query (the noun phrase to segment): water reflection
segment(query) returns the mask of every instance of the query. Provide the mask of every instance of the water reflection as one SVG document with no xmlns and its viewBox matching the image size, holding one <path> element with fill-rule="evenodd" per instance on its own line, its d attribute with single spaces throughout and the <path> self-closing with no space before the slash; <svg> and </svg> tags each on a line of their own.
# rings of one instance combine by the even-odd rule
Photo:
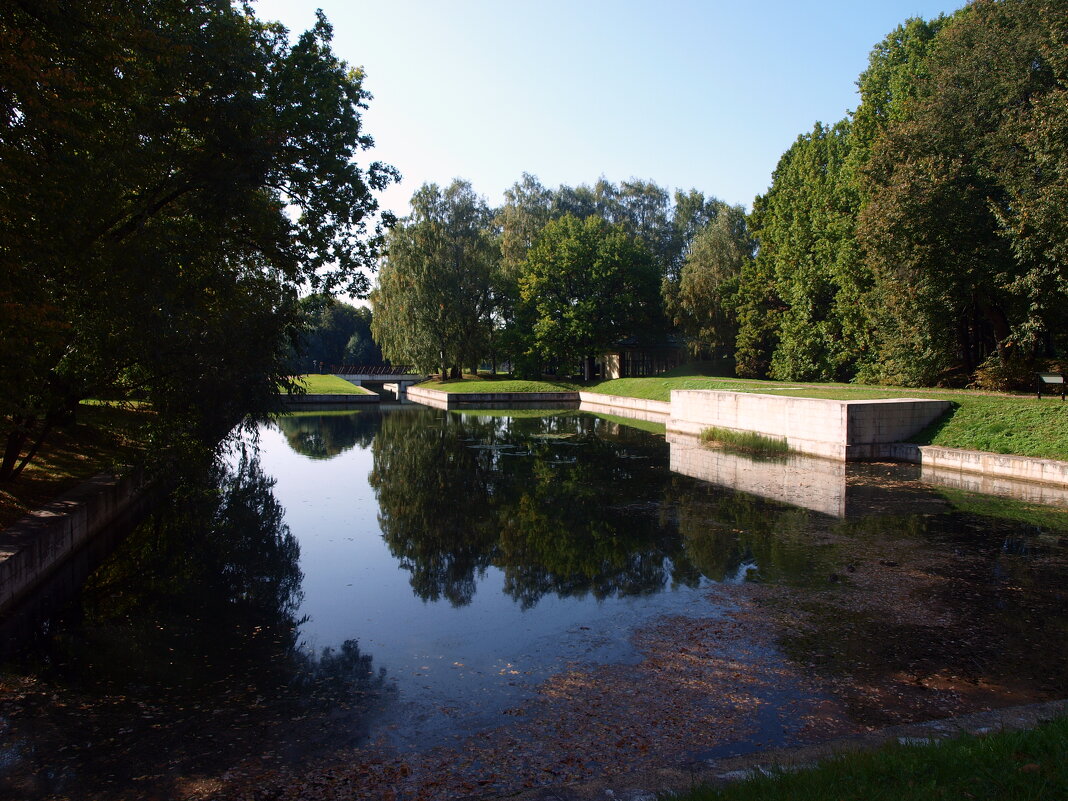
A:
<svg viewBox="0 0 1068 801">
<path fill-rule="evenodd" d="M 289 417 L 261 433 L 263 466 L 251 452 L 218 469 L 202 489 L 135 532 L 69 606 L 48 618 L 36 637 L 8 659 L 0 702 L 0 795 L 187 796 L 200 778 L 291 760 L 338 753 L 336 769 L 373 797 L 420 773 L 394 772 L 370 787 L 382 742 L 424 767 L 426 797 L 456 797 L 435 784 L 474 765 L 498 765 L 502 794 L 559 773 L 566 760 L 587 760 L 594 775 L 611 766 L 641 770 L 697 748 L 745 751 L 770 741 L 787 741 L 1068 695 L 1068 511 L 920 484 L 914 467 L 754 463 L 705 449 L 678 459 L 677 444 L 629 425 L 571 411 L 487 414 L 399 407 L 338 415 Z M 644 740 L 645 752 L 598 733 L 625 729 Z"/>
<path fill-rule="evenodd" d="M 667 437 L 669 443 L 671 471 L 728 489 L 840 518 L 884 512 L 892 508 L 899 514 L 906 503 L 910 513 L 921 514 L 946 511 L 946 505 L 937 494 L 913 483 L 909 486 L 904 480 L 919 477 L 919 469 L 913 466 L 900 466 L 893 471 L 894 481 L 883 481 L 882 469 L 797 454 L 771 459 L 753 457 L 703 445 L 694 437 L 672 434 Z"/>
<path fill-rule="evenodd" d="M 164 797 L 182 795 L 176 781 L 231 765 L 245 757 L 295 757 L 316 741 L 358 741 L 363 717 L 381 700 L 384 676 L 354 641 L 313 654 L 299 647 L 296 636 L 302 599 L 298 541 L 283 521 L 283 512 L 256 457 L 245 452 L 230 467 L 217 464 L 203 480 L 142 524 L 88 580 L 79 598 L 59 610 L 9 655 L 3 671 L 5 740 L 16 745 L 0 775 L 0 789 L 26 799 L 55 793 L 85 798 L 121 783 Z M 320 721 L 302 726 L 294 722 L 327 714 L 341 724 L 326 731 Z"/>
<path fill-rule="evenodd" d="M 313 459 L 331 459 L 356 446 L 366 448 L 375 435 L 379 423 L 377 415 L 350 410 L 334 412 L 297 412 L 279 416 L 275 421 L 284 434 L 289 445 L 294 451 Z"/>
<path fill-rule="evenodd" d="M 380 528 L 391 551 L 410 574 L 412 588 L 419 597 L 431 601 L 443 598 L 458 606 L 470 603 L 479 579 L 491 565 L 504 571 L 504 591 L 524 608 L 532 608 L 543 596 L 604 598 L 647 594 L 673 584 L 695 585 L 700 577 L 686 559 L 672 521 L 659 515 L 662 488 L 667 475 L 659 441 L 640 432 L 583 415 L 565 414 L 549 417 L 507 417 L 452 414 L 440 415 L 432 426 L 419 414 L 386 416 L 372 446 L 375 467 L 369 479 L 378 499 Z"/>
</svg>

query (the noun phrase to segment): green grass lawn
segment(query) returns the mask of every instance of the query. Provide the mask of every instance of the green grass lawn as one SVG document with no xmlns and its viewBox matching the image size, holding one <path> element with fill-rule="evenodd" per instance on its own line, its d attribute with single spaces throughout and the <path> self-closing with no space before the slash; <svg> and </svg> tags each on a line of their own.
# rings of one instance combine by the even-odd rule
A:
<svg viewBox="0 0 1068 801">
<path fill-rule="evenodd" d="M 1068 460 L 1068 405 L 1058 399 L 946 389 L 863 386 L 842 384 L 819 384 L 705 377 L 692 375 L 669 375 L 644 378 L 629 378 L 603 381 L 589 387 L 585 391 L 668 401 L 672 389 L 710 389 L 844 400 L 912 397 L 949 400 L 955 407 L 947 416 L 912 440 L 917 443 L 1009 454 Z"/>
<path fill-rule="evenodd" d="M 699 789 L 670 797 L 681 801 L 936 801 L 940 799 L 987 801 L 1033 801 L 1068 798 L 1068 720 L 1061 719 L 1040 726 L 1030 731 L 997 733 L 984 736 L 965 736 L 935 745 L 891 745 L 875 751 L 851 754 L 832 759 L 808 770 L 754 778 L 716 789 Z"/>
<path fill-rule="evenodd" d="M 351 394 L 355 395 L 374 394 L 369 390 L 333 375 L 307 374 L 299 376 L 298 380 L 306 386 L 308 394 Z"/>
</svg>

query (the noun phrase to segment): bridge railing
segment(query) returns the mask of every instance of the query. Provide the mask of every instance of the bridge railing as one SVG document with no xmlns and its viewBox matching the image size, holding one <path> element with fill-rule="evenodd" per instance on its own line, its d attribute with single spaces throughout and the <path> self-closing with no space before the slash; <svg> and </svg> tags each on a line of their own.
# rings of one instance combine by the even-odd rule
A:
<svg viewBox="0 0 1068 801">
<path fill-rule="evenodd" d="M 336 375 L 404 375 L 415 374 L 415 370 L 407 365 L 331 365 L 324 367 L 323 372 Z"/>
</svg>

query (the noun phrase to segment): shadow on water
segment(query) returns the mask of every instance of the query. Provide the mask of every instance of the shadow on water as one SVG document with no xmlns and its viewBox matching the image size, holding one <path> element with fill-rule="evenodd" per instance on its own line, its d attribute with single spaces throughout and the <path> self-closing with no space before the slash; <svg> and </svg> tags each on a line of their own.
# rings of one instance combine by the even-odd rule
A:
<svg viewBox="0 0 1068 801">
<path fill-rule="evenodd" d="M 300 550 L 255 456 L 244 452 L 233 467 L 217 465 L 200 485 L 171 500 L 127 536 L 108 560 L 90 575 L 79 596 L 50 610 L 28 609 L 20 614 L 38 616 L 29 628 L 17 617 L 7 622 L 7 630 L 22 633 L 17 641 L 7 638 L 0 712 L 4 746 L 0 756 L 0 789 L 10 797 L 98 797 L 135 788 L 140 797 L 179 798 L 194 788 L 198 775 L 212 776 L 248 758 L 267 763 L 295 759 L 326 743 L 358 743 L 365 733 L 365 719 L 387 694 L 383 675 L 353 640 L 312 654 L 296 644 L 302 575 L 298 563 Z"/>
</svg>

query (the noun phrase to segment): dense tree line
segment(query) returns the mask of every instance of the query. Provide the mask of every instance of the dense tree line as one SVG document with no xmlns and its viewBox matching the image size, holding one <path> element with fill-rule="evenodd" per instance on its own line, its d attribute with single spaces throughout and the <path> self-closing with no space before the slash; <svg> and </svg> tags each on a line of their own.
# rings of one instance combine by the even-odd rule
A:
<svg viewBox="0 0 1068 801">
<path fill-rule="evenodd" d="M 150 402 L 150 453 L 162 460 L 214 442 L 242 416 L 266 411 L 289 378 L 289 355 L 304 321 L 298 294 L 307 288 L 365 293 L 378 236 L 373 192 L 396 178 L 395 170 L 379 163 L 359 166 L 355 157 L 373 144 L 360 122 L 368 98 L 362 76 L 330 51 L 331 29 L 324 17 L 292 43 L 284 27 L 258 20 L 247 6 L 206 0 L 37 0 L 3 4 L 0 16 L 0 367 L 6 390 L 0 394 L 1 480 L 15 476 L 52 427 L 70 418 L 83 398 L 135 397 Z"/>
<path fill-rule="evenodd" d="M 457 180 L 447 187 L 423 186 L 412 199 L 412 212 L 391 230 L 372 301 L 374 316 L 373 332 L 387 358 L 430 372 L 457 375 L 465 368 L 508 363 L 521 374 L 590 372 L 592 360 L 623 338 L 662 340 L 676 329 L 669 315 L 675 315 L 697 354 L 720 346 L 725 333 L 701 337 L 698 323 L 685 314 L 698 303 L 690 273 L 713 270 L 732 276 L 753 253 L 744 212 L 694 190 L 672 196 L 653 182 L 639 181 L 548 188 L 526 173 L 505 195 L 505 204 L 492 210 L 467 181 Z M 715 228 L 699 258 L 690 253 L 699 232 Z"/>
<path fill-rule="evenodd" d="M 856 111 L 834 126 L 817 125 L 783 154 L 768 192 L 755 201 L 751 224 L 758 255 L 740 279 L 738 373 L 787 379 L 853 379 L 914 385 L 979 383 L 991 387 L 1020 386 L 1035 368 L 1064 353 L 1068 315 L 1068 216 L 1068 5 L 1054 0 L 981 0 L 936 21 L 908 20 L 876 46 L 858 83 L 861 101 Z"/>
<path fill-rule="evenodd" d="M 358 307 L 327 294 L 317 293 L 306 296 L 299 301 L 303 324 L 291 351 L 289 370 L 294 374 L 317 372 L 335 365 L 379 365 L 383 363 L 381 350 L 371 334 L 372 312 L 366 305 Z"/>
<path fill-rule="evenodd" d="M 876 46 L 859 81 L 860 105 L 837 124 L 817 124 L 790 146 L 749 214 L 695 190 L 674 193 L 643 179 L 551 188 L 524 174 L 494 209 L 465 182 L 420 188 L 406 217 L 384 238 L 373 193 L 397 177 L 392 167 L 355 161 L 373 143 L 362 127 L 363 75 L 334 56 L 326 18 L 291 43 L 287 31 L 227 1 L 39 0 L 7 3 L 0 10 L 0 367 L 6 386 L 0 398 L 0 480 L 14 477 L 53 427 L 69 419 L 84 398 L 137 398 L 151 403 L 150 450 L 163 460 L 216 440 L 238 417 L 265 412 L 302 363 L 389 359 L 439 373 L 505 363 L 525 374 L 583 371 L 617 340 L 676 341 L 742 376 L 1012 386 L 1065 353 L 1068 335 L 1068 8 L 1063 0 L 976 0 L 948 18 L 907 20 Z M 328 298 L 337 289 L 362 297 L 381 243 L 385 245 L 371 316 Z"/>
</svg>

